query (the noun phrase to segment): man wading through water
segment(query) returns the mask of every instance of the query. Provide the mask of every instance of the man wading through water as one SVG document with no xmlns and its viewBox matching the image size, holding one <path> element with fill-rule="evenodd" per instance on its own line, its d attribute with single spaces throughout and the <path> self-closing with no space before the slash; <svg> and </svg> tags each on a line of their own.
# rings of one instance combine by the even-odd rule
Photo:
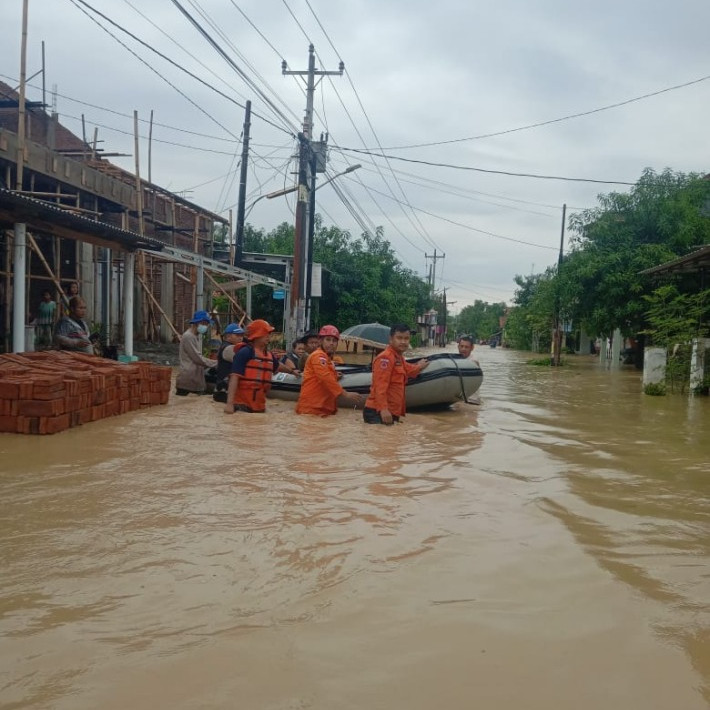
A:
<svg viewBox="0 0 710 710">
<path fill-rule="evenodd" d="M 289 372 L 288 368 L 281 366 L 276 357 L 266 349 L 274 327 L 264 320 L 258 318 L 248 325 L 246 335 L 248 343 L 240 348 L 233 358 L 224 413 L 232 414 L 236 411 L 254 413 L 263 413 L 266 408 L 266 395 L 270 388 L 272 375 L 277 371 Z"/>
<path fill-rule="evenodd" d="M 400 323 L 392 326 L 390 330 L 390 339 L 387 348 L 375 358 L 372 367 L 372 383 L 370 393 L 363 411 L 363 418 L 366 423 L 391 425 L 405 415 L 406 410 L 405 399 L 405 388 L 408 379 L 416 377 L 430 364 L 425 358 L 414 364 L 406 362 L 402 354 L 410 347 L 410 330 L 408 326 Z"/>
</svg>

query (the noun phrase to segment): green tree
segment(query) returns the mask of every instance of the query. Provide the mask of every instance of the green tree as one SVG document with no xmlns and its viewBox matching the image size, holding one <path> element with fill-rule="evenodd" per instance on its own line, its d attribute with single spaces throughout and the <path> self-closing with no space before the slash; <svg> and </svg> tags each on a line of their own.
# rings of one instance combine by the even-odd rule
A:
<svg viewBox="0 0 710 710">
<path fill-rule="evenodd" d="M 320 214 L 316 216 L 312 261 L 323 264 L 322 298 L 314 299 L 311 321 L 314 328 L 329 322 L 345 328 L 358 323 L 377 321 L 387 324 L 398 321 L 414 324 L 417 315 L 431 306 L 427 283 L 400 263 L 380 227 L 375 234 L 366 233 L 355 239 L 349 232 L 333 226 L 324 226 Z M 245 250 L 261 253 L 293 254 L 294 227 L 284 222 L 271 232 L 256 229 L 248 224 L 245 229 Z M 262 286 L 253 293 L 253 312 L 281 324 L 283 302 L 272 300 L 272 290 Z M 259 267 L 261 272 L 283 279 L 283 267 Z"/>
</svg>

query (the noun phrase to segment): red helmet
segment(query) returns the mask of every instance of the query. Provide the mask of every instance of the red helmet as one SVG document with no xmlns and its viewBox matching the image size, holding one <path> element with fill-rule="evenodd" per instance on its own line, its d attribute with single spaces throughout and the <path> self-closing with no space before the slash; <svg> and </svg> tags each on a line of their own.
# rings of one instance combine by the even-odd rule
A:
<svg viewBox="0 0 710 710">
<path fill-rule="evenodd" d="M 319 333 L 319 337 L 330 336 L 334 337 L 339 340 L 340 336 L 340 332 L 335 326 L 331 325 L 325 325 L 321 327 Z"/>
</svg>

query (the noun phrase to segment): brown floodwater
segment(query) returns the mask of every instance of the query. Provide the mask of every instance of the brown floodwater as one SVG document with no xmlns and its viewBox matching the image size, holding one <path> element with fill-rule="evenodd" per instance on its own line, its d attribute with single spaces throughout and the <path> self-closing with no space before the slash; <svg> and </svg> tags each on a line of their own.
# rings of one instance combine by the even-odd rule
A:
<svg viewBox="0 0 710 710">
<path fill-rule="evenodd" d="M 479 346 L 476 351 L 485 374 L 480 406 L 459 404 L 450 411 L 410 415 L 396 427 L 365 426 L 358 411 L 344 410 L 328 420 L 293 415 L 294 403 L 270 401 L 266 416 L 227 415 L 208 397 L 173 398 L 164 406 L 98 422 L 51 437 L 0 436 L 0 707 L 64 710 L 223 709 L 305 710 L 558 709 L 691 710 L 710 706 L 710 401 L 680 396 L 657 398 L 642 396 L 637 371 L 608 371 L 586 358 L 556 370 L 525 365 L 527 355 Z"/>
</svg>

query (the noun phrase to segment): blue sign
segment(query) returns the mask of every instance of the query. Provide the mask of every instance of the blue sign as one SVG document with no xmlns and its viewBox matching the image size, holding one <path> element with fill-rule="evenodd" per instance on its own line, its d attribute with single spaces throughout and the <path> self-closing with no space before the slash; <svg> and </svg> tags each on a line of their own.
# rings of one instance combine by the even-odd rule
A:
<svg viewBox="0 0 710 710">
<path fill-rule="evenodd" d="M 284 289 L 274 289 L 272 295 L 274 300 L 284 300 L 286 295 Z"/>
</svg>

